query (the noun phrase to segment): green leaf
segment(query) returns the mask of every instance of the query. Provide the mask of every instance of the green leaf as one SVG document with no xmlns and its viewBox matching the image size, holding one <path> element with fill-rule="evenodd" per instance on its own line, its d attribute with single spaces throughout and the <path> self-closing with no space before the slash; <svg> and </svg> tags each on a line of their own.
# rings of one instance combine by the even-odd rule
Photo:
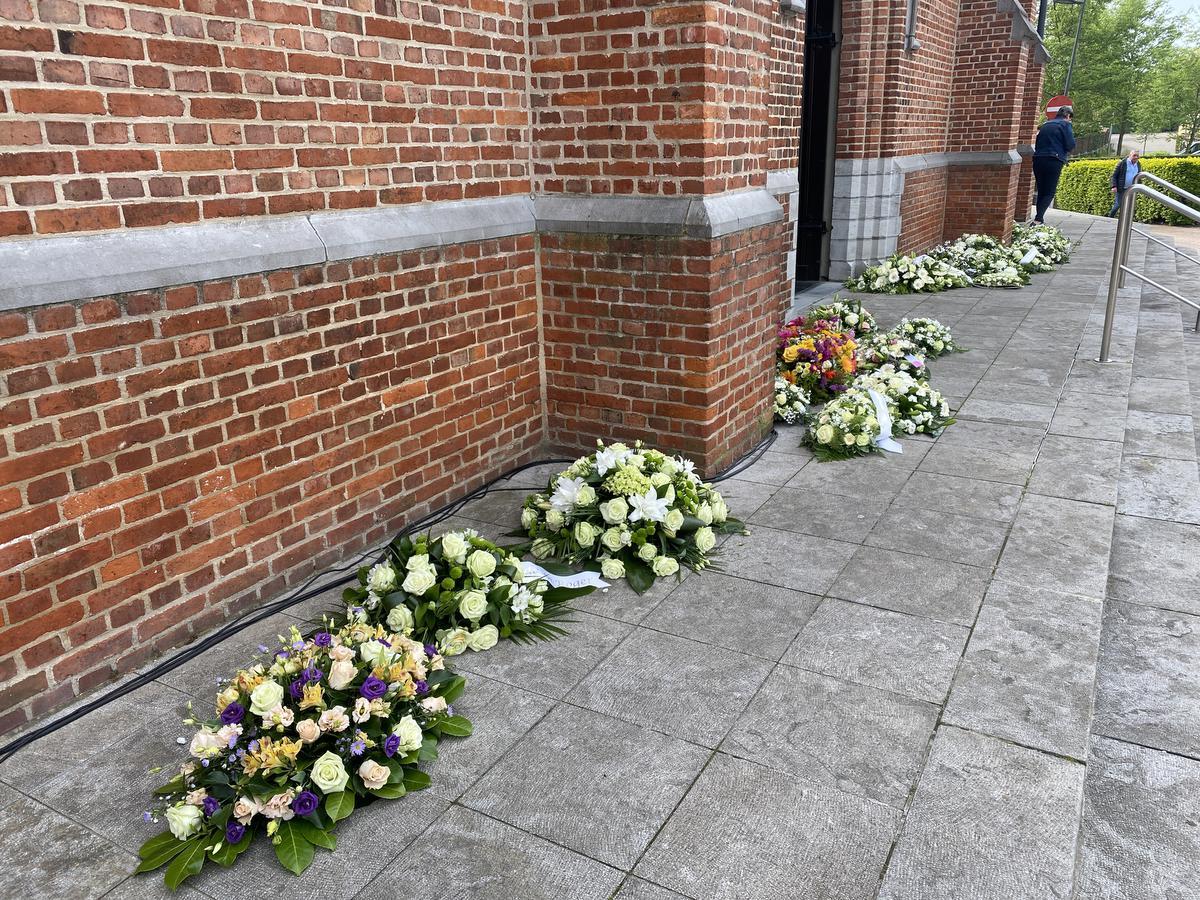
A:
<svg viewBox="0 0 1200 900">
<path fill-rule="evenodd" d="M 385 799 L 398 799 L 406 795 L 407 791 L 403 784 L 387 784 L 382 787 L 371 791 L 372 795 Z"/>
<path fill-rule="evenodd" d="M 302 837 L 314 845 L 332 851 L 336 849 L 337 842 L 336 836 L 303 819 L 294 819 L 291 824 L 299 831 Z"/>
<path fill-rule="evenodd" d="M 240 841 L 234 844 L 225 841 L 215 853 L 210 853 L 209 858 L 219 865 L 227 868 L 233 865 L 234 861 L 250 846 L 254 833 L 252 829 L 248 828 Z"/>
<path fill-rule="evenodd" d="M 422 745 L 419 751 L 418 758 L 423 761 L 429 761 L 436 760 L 439 754 L 437 749 L 438 737 L 435 733 L 427 732 L 423 736 Z"/>
<path fill-rule="evenodd" d="M 416 791 L 428 788 L 432 783 L 429 775 L 421 770 L 414 768 L 405 769 L 404 782 L 404 787 L 409 791 Z"/>
<path fill-rule="evenodd" d="M 315 854 L 315 847 L 302 833 L 295 820 L 282 822 L 276 835 L 275 852 L 281 864 L 296 875 L 301 875 L 312 862 Z"/>
<path fill-rule="evenodd" d="M 474 730 L 471 722 L 463 716 L 455 715 L 442 719 L 438 724 L 439 729 L 442 734 L 457 737 L 463 737 L 470 736 Z"/>
<path fill-rule="evenodd" d="M 178 855 L 186 846 L 185 842 L 180 841 L 169 832 L 165 832 L 146 841 L 139 850 L 140 863 L 135 871 L 139 873 L 148 872 L 163 866 Z"/>
<path fill-rule="evenodd" d="M 325 801 L 325 811 L 334 823 L 349 816 L 354 809 L 355 801 L 353 792 L 347 790 L 327 795 Z"/>
<path fill-rule="evenodd" d="M 634 558 L 625 560 L 625 567 L 626 579 L 630 587 L 638 594 L 643 594 L 652 586 L 655 580 L 655 575 L 649 566 L 639 559 Z"/>
<path fill-rule="evenodd" d="M 165 784 L 155 789 L 154 793 L 157 797 L 180 792 L 186 789 L 183 775 L 178 775 Z"/>
<path fill-rule="evenodd" d="M 568 602 L 579 597 L 585 596 L 593 592 L 595 588 L 591 586 L 586 586 L 577 588 L 568 588 L 564 587 L 550 588 L 542 594 L 543 599 L 546 604 L 559 604 Z"/>
<path fill-rule="evenodd" d="M 438 696 L 442 697 L 447 703 L 452 703 L 460 697 L 466 686 L 466 679 L 461 676 L 455 676 L 446 683 L 446 686 L 438 691 Z"/>
<path fill-rule="evenodd" d="M 211 839 L 211 835 L 203 835 L 187 841 L 181 851 L 173 860 L 167 868 L 164 878 L 165 885 L 171 890 L 177 889 L 184 880 L 200 872 L 204 862 L 207 842 Z"/>
</svg>

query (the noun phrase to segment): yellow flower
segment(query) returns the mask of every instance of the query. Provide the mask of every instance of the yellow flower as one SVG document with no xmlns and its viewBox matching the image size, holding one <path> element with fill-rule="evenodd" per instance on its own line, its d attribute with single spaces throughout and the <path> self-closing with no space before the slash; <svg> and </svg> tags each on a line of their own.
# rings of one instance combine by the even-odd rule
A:
<svg viewBox="0 0 1200 900">
<path fill-rule="evenodd" d="M 325 701 L 323 695 L 323 687 L 319 684 L 308 684 L 303 689 L 303 695 L 298 707 L 303 710 L 312 708 L 321 709 L 325 709 Z"/>
<path fill-rule="evenodd" d="M 784 361 L 790 363 L 795 361 L 799 354 L 799 349 L 794 345 L 790 345 L 784 349 L 782 356 Z"/>
</svg>

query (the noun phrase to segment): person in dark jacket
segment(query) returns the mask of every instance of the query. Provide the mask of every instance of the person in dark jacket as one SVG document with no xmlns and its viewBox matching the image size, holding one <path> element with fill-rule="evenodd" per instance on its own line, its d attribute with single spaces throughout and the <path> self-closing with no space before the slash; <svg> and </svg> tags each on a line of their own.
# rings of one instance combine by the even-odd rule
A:
<svg viewBox="0 0 1200 900">
<path fill-rule="evenodd" d="M 1111 184 L 1111 189 L 1114 194 L 1114 203 L 1108 214 L 1109 218 L 1116 216 L 1120 208 L 1125 191 L 1131 186 L 1141 170 L 1139 162 L 1140 155 L 1137 150 L 1131 150 L 1127 158 L 1118 161 L 1110 180 Z"/>
<path fill-rule="evenodd" d="M 1058 108 L 1056 117 L 1043 124 L 1038 131 L 1032 163 L 1036 187 L 1036 213 L 1033 221 L 1042 225 L 1045 213 L 1054 199 L 1062 169 L 1066 163 L 1070 152 L 1076 144 L 1071 123 L 1074 109 L 1068 105 Z"/>
</svg>

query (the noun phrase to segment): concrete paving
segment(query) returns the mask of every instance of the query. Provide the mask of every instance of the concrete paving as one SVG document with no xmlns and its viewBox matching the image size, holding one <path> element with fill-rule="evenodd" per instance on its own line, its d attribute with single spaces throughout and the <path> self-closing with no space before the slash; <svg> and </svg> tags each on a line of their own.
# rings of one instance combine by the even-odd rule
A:
<svg viewBox="0 0 1200 900">
<path fill-rule="evenodd" d="M 971 351 L 932 363 L 933 383 L 951 396 L 961 418 L 940 439 L 908 438 L 902 455 L 818 464 L 786 427 L 760 461 L 720 485 L 733 510 L 751 523 L 752 535 L 724 541 L 717 571 L 658 586 L 640 597 L 623 584 L 582 599 L 568 638 L 535 647 L 508 645 L 455 660 L 470 684 L 458 707 L 476 723 L 475 736 L 445 748 L 427 792 L 358 812 L 339 827 L 340 846 L 298 879 L 278 868 L 264 841 L 230 870 L 208 869 L 179 895 L 190 898 L 323 897 L 617 898 L 621 900 L 998 898 L 1184 898 L 1200 896 L 1197 787 L 1200 781 L 1200 493 L 1195 451 L 1200 408 L 1200 342 L 1172 300 L 1132 284 L 1121 292 L 1112 364 L 1095 364 L 1114 225 L 1108 220 L 1058 213 L 1056 222 L 1081 243 L 1070 264 L 1020 290 L 965 289 L 934 296 L 863 298 L 886 326 L 907 314 L 939 317 Z M 0 888 L 1 896 L 148 898 L 165 896 L 160 876 L 132 878 L 137 846 L 158 829 L 141 821 L 157 768 L 181 760 L 179 712 L 189 700 L 209 702 L 217 675 L 229 672 L 256 644 L 331 602 L 323 597 L 262 623 L 175 672 L 71 725 L 0 766 L 0 869 L 21 874 Z M 496 537 L 513 523 L 523 492 L 512 490 L 470 504 L 452 521 Z M 1197 280 L 1166 251 L 1135 239 L 1132 256 L 1169 287 Z M 517 479 L 532 487 L 558 466 Z"/>
</svg>

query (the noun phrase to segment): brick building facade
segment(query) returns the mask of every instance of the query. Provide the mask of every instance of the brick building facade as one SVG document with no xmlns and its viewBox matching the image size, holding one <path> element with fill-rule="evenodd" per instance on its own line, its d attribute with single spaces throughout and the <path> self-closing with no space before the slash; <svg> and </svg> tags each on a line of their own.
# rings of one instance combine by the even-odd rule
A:
<svg viewBox="0 0 1200 900">
<path fill-rule="evenodd" d="M 647 436 L 716 472 L 756 444 L 768 429 L 773 328 L 791 302 L 804 109 L 805 11 L 784 0 L 0 0 L 0 729 L 10 730 L 256 605 L 520 462 L 605 439 Z M 904 3 L 842 0 L 835 167 L 829 173 L 830 230 L 823 264 L 836 276 L 897 246 L 918 246 L 967 227 L 1003 232 L 1028 185 L 1013 151 L 1032 133 L 1038 48 L 1014 23 L 1028 18 L 1011 0 L 920 3 L 917 54 L 897 44 Z M 946 95 L 973 97 L 969 117 L 949 113 Z"/>
</svg>

